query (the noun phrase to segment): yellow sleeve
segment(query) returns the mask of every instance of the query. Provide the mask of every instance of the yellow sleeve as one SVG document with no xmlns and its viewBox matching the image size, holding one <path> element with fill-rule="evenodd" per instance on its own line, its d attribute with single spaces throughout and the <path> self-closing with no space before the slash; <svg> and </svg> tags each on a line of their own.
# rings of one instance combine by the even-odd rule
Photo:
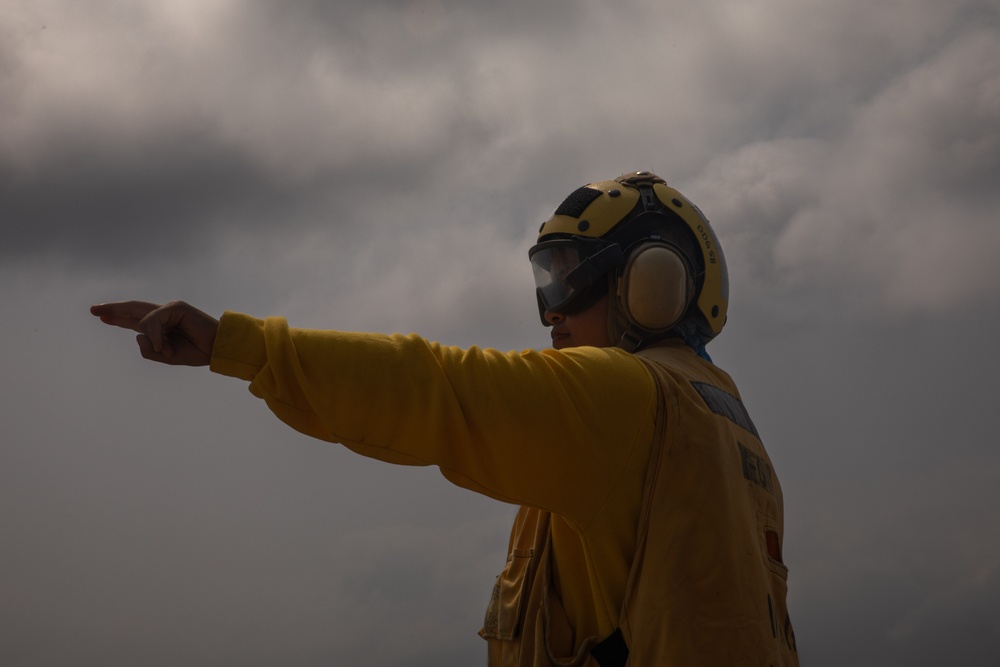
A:
<svg viewBox="0 0 1000 667">
<path fill-rule="evenodd" d="M 595 516 L 614 488 L 631 457 L 648 453 L 657 403 L 653 377 L 641 362 L 618 348 L 586 348 L 502 353 L 491 349 L 445 347 L 416 336 L 366 334 L 290 329 L 283 317 L 263 320 L 228 312 L 222 318 L 211 361 L 212 371 L 250 381 L 250 392 L 263 399 L 280 419 L 305 434 L 344 445 L 362 455 L 398 464 L 437 465 L 450 481 L 504 501 L 537 506 L 584 524 Z"/>
</svg>

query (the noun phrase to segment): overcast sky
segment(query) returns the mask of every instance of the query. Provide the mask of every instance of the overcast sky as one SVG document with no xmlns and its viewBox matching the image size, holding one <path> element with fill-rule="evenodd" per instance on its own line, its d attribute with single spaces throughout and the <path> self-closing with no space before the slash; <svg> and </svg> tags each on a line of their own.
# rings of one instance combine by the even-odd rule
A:
<svg viewBox="0 0 1000 667">
<path fill-rule="evenodd" d="M 376 666 L 484 664 L 485 644 L 476 636 L 495 576 L 502 567 L 513 508 L 450 486 L 435 469 L 392 468 L 284 428 L 238 380 L 143 362 L 129 333 L 104 327 L 87 312 L 91 302 L 184 299 L 218 316 L 224 310 L 288 317 L 293 326 L 418 333 L 445 343 L 516 349 L 544 346 L 526 254 L 539 225 L 575 187 L 638 169 L 653 169 L 701 206 L 722 238 L 732 283 L 729 325 L 708 350 L 738 383 L 785 488 L 789 604 L 804 665 L 995 665 L 1000 649 L 1000 455 L 995 426 L 1000 305 L 1000 8 L 995 0 L 730 0 L 723 2 L 548 0 L 450 0 L 301 2 L 1 0 L 0 5 L 0 365 L 0 663 L 5 665 Z"/>
</svg>

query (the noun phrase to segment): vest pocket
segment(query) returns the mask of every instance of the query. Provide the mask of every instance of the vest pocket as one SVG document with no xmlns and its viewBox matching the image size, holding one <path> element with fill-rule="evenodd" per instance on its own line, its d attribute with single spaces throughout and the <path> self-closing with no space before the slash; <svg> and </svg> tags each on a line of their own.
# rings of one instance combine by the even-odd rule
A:
<svg viewBox="0 0 1000 667">
<path fill-rule="evenodd" d="M 787 607 L 787 587 L 788 569 L 783 562 L 781 551 L 781 536 L 776 523 L 765 514 L 758 511 L 758 527 L 762 541 L 766 567 L 770 572 L 768 579 L 767 609 L 771 633 L 779 648 L 779 652 L 783 657 L 782 664 L 797 665 L 797 650 L 795 637 Z"/>
<path fill-rule="evenodd" d="M 514 549 L 508 556 L 507 564 L 502 572 L 497 576 L 480 635 L 486 638 L 493 638 L 503 640 L 512 640 L 519 634 L 521 621 L 528 594 L 527 587 L 534 549 Z"/>
</svg>

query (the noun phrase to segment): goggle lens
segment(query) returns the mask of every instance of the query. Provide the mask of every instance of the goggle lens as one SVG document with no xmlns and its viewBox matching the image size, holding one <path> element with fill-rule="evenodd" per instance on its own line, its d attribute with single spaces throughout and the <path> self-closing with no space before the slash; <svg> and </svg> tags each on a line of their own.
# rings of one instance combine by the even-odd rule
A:
<svg viewBox="0 0 1000 667">
<path fill-rule="evenodd" d="M 548 310 L 557 310 L 573 299 L 575 291 L 568 281 L 569 274 L 581 264 L 582 256 L 579 248 L 569 242 L 540 248 L 533 252 L 530 257 L 537 291 L 544 307 Z"/>
</svg>

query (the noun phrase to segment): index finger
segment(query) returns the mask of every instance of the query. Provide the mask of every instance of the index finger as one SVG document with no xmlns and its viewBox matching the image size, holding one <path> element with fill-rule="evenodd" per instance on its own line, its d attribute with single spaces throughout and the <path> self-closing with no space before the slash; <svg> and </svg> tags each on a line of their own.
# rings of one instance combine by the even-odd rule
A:
<svg viewBox="0 0 1000 667">
<path fill-rule="evenodd" d="M 90 311 L 93 315 L 97 316 L 106 324 L 137 331 L 139 322 L 152 311 L 160 307 L 159 304 L 137 301 L 125 301 L 99 304 L 91 306 Z"/>
</svg>

